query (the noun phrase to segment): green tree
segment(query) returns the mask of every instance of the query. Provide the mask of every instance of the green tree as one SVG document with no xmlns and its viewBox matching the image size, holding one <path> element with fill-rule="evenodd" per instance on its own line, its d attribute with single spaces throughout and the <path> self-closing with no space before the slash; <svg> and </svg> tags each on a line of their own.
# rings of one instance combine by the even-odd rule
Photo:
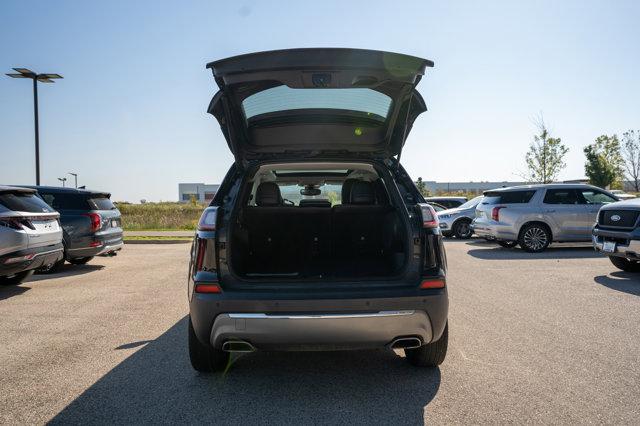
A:
<svg viewBox="0 0 640 426">
<path fill-rule="evenodd" d="M 624 165 L 627 175 L 633 184 L 636 192 L 640 192 L 640 131 L 629 130 L 623 134 L 622 141 L 622 150 L 624 161 Z"/>
<path fill-rule="evenodd" d="M 538 128 L 539 134 L 534 135 L 534 139 L 530 146 L 525 158 L 528 170 L 524 177 L 530 182 L 543 183 L 549 183 L 555 181 L 562 169 L 566 166 L 564 158 L 569 149 L 562 143 L 560 138 L 553 138 L 541 117 L 536 124 Z"/>
<path fill-rule="evenodd" d="M 584 152 L 586 157 L 585 170 L 585 174 L 589 179 L 591 184 L 604 188 L 611 187 L 616 187 L 620 185 L 624 172 L 623 173 L 624 161 L 621 152 L 621 145 L 617 135 L 610 136 L 602 135 L 596 139 L 594 143 L 585 147 Z"/>
<path fill-rule="evenodd" d="M 416 186 L 420 193 L 424 196 L 429 196 L 428 191 L 424 182 L 421 177 L 418 177 L 417 181 L 415 182 Z"/>
</svg>

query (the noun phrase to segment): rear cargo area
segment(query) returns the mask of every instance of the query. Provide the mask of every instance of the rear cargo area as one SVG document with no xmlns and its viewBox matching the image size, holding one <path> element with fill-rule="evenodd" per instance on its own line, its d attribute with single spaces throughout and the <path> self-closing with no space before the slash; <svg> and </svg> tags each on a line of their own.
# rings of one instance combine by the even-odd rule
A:
<svg viewBox="0 0 640 426">
<path fill-rule="evenodd" d="M 231 232 L 230 256 L 231 266 L 235 274 L 248 279 L 270 277 L 285 279 L 324 278 L 328 279 L 378 277 L 396 276 L 403 268 L 407 259 L 406 251 L 408 231 L 397 208 L 392 205 L 381 180 L 346 179 L 342 186 L 342 198 L 339 203 L 320 198 L 303 199 L 296 203 L 286 203 L 280 192 L 280 185 L 274 182 L 260 182 L 250 197 L 255 203 L 242 206 Z"/>
</svg>

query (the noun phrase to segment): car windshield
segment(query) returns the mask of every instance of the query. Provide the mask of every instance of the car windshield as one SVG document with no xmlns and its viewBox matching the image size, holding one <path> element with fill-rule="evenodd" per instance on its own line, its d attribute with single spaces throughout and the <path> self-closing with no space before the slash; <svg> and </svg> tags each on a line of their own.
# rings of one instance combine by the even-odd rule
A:
<svg viewBox="0 0 640 426">
<path fill-rule="evenodd" d="M 385 120 L 389 112 L 392 101 L 390 97 L 380 92 L 366 88 L 356 88 L 334 89 L 327 88 L 317 89 L 295 89 L 282 85 L 253 94 L 243 100 L 242 105 L 246 119 L 264 114 L 281 111 L 312 109 L 326 109 L 355 111 L 365 113 L 369 118 L 381 121 Z"/>
<path fill-rule="evenodd" d="M 458 207 L 460 209 L 468 209 L 477 206 L 484 197 L 482 196 L 478 196 L 466 202 Z"/>
</svg>

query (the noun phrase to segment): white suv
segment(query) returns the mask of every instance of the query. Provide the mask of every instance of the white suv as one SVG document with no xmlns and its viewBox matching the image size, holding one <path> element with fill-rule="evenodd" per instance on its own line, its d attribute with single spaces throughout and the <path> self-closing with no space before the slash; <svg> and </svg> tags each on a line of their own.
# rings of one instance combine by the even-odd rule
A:
<svg viewBox="0 0 640 426">
<path fill-rule="evenodd" d="M 485 197 L 476 209 L 476 217 L 472 223 L 472 228 L 477 235 L 495 240 L 504 247 L 513 247 L 519 244 L 526 252 L 543 252 L 552 241 L 565 242 L 591 241 L 591 232 L 601 206 L 617 201 L 616 197 L 610 193 L 594 186 L 569 184 L 547 184 L 545 185 L 532 185 L 503 188 L 485 192 Z"/>
</svg>

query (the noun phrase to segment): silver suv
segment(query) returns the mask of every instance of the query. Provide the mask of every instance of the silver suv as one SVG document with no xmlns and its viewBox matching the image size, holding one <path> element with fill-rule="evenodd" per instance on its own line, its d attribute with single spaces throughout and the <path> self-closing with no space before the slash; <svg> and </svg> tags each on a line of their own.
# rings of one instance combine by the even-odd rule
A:
<svg viewBox="0 0 640 426">
<path fill-rule="evenodd" d="M 0 285 L 19 284 L 31 275 L 35 269 L 45 268 L 61 260 L 63 256 L 62 231 L 59 222 L 59 213 L 54 210 L 36 195 L 36 191 L 32 189 L 0 186 Z"/>
<path fill-rule="evenodd" d="M 603 205 L 617 201 L 616 197 L 610 193 L 594 186 L 569 184 L 547 184 L 511 187 L 484 192 L 485 197 L 476 209 L 476 217 L 472 223 L 472 228 L 477 235 L 495 240 L 504 247 L 513 247 L 519 244 L 526 252 L 543 252 L 552 241 L 561 242 L 570 242 L 591 241 L 591 232 L 599 210 Z"/>
<path fill-rule="evenodd" d="M 483 196 L 478 196 L 457 207 L 437 212 L 439 220 L 439 225 L 443 236 L 448 237 L 454 236 L 460 239 L 469 239 L 473 235 L 473 231 L 470 226 L 475 216 L 475 211 L 477 206 L 483 198 Z"/>
</svg>

